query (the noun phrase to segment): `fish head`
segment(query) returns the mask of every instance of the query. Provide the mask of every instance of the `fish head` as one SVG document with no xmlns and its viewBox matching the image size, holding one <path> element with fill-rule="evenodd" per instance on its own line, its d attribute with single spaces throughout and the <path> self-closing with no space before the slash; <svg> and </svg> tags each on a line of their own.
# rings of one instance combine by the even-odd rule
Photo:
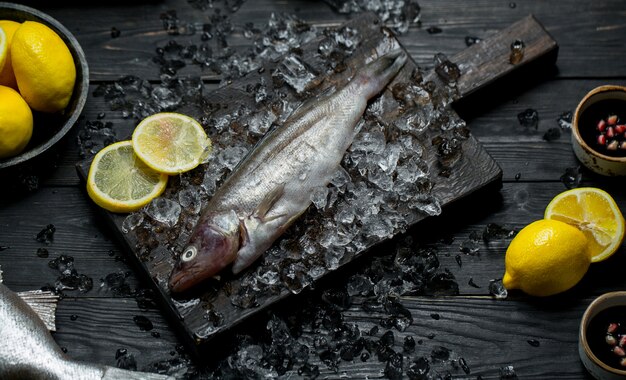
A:
<svg viewBox="0 0 626 380">
<path fill-rule="evenodd" d="M 180 255 L 169 279 L 169 287 L 172 292 L 182 292 L 215 275 L 235 260 L 240 244 L 240 220 L 234 211 L 210 213 L 202 217 L 192 233 L 189 242 Z"/>
</svg>

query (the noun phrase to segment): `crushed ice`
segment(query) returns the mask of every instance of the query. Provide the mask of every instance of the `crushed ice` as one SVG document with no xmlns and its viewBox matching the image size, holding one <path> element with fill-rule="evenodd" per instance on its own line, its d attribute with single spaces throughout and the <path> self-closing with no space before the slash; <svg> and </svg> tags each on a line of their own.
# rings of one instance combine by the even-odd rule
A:
<svg viewBox="0 0 626 380">
<path fill-rule="evenodd" d="M 203 205 L 255 143 L 275 123 L 283 121 L 299 103 L 293 100 L 315 88 L 319 74 L 302 59 L 299 47 L 319 36 L 316 53 L 326 58 L 328 73 L 339 73 L 346 69 L 343 62 L 359 45 L 362 37 L 352 28 L 318 30 L 292 15 L 272 14 L 267 24 L 238 26 L 232 23 L 227 12 L 235 12 L 243 1 L 225 1 L 226 11 L 216 13 L 217 0 L 188 0 L 191 5 L 206 12 L 213 10 L 210 24 L 194 25 L 180 20 L 174 11 L 162 14 L 163 29 L 172 36 L 184 34 L 197 39 L 186 44 L 172 40 L 157 49 L 153 61 L 162 75 L 159 84 L 130 76 L 96 88 L 94 95 L 103 97 L 111 109 L 136 120 L 160 111 L 185 112 L 199 119 L 216 145 L 209 164 L 175 178 L 164 194 L 141 211 L 128 216 L 123 223 L 123 231 L 136 234 L 143 245 L 137 248 L 141 259 L 147 260 L 153 255 L 170 255 L 187 237 Z M 297 294 L 326 273 L 339 267 L 345 260 L 382 239 L 402 233 L 408 226 L 407 221 L 422 215 L 438 215 L 441 211 L 440 201 L 431 195 L 432 177 L 448 175 L 462 155 L 461 143 L 469 136 L 465 124 L 447 111 L 453 90 L 439 90 L 416 71 L 413 82 L 393 89 L 393 99 L 378 99 L 369 106 L 354 143 L 328 187 L 312 193 L 313 205 L 265 256 L 259 265 L 241 276 L 241 284 L 229 297 L 232 304 L 242 308 L 258 307 L 261 297 L 278 294 L 284 287 Z M 337 372 L 341 360 L 378 360 L 385 364 L 383 373 L 392 379 L 466 370 L 457 356 L 443 346 L 424 356 L 414 355 L 415 341 L 423 341 L 406 333 L 414 318 L 397 298 L 408 295 L 442 296 L 458 294 L 459 288 L 453 273 L 440 266 L 437 249 L 421 247 L 406 238 L 392 246 L 393 254 L 369 259 L 360 273 L 352 275 L 341 288 L 324 291 L 319 300 L 305 295 L 304 306 L 287 316 L 269 316 L 264 334 L 241 336 L 236 350 L 213 368 L 205 369 L 207 377 L 276 377 L 289 372 L 312 378 L 321 375 L 319 366 L 308 361 L 315 354 L 323 365 Z M 177 73 L 190 65 L 199 66 L 204 73 L 219 75 L 227 81 L 257 70 L 263 79 L 247 88 L 254 111 L 244 107 L 230 108 L 208 103 L 200 77 L 182 78 Z M 343 12 L 373 11 L 399 33 L 419 22 L 419 7 L 415 1 L 327 1 Z M 81 142 L 86 155 L 113 136 L 111 125 L 100 121 L 87 123 Z M 344 321 L 344 312 L 356 307 L 382 314 L 378 324 L 384 332 Z M 228 35 L 237 29 L 253 41 L 254 48 L 245 52 L 229 46 Z M 459 72 L 443 57 L 438 57 L 441 79 L 453 86 Z M 225 323 L 223 314 L 208 308 L 204 317 L 210 322 L 203 334 L 207 336 Z M 182 353 L 180 358 L 155 363 L 155 369 L 164 373 L 187 363 Z M 200 306 L 200 299 L 175 304 L 182 315 Z M 263 61 L 284 57 L 272 73 L 264 73 Z M 431 146 L 436 147 L 435 170 L 428 163 Z M 385 114 L 394 109 L 396 124 L 388 125 Z M 314 342 L 306 341 L 299 331 L 314 333 Z M 423 133 L 435 130 L 436 139 L 424 140 Z M 109 278 L 124 285 L 124 277 Z"/>
</svg>

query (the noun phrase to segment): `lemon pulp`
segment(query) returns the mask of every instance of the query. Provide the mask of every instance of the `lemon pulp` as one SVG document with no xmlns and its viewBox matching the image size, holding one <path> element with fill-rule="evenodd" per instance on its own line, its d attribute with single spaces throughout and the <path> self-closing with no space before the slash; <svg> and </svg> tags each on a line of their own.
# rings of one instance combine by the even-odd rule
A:
<svg viewBox="0 0 626 380">
<path fill-rule="evenodd" d="M 17 90 L 18 89 L 17 84 L 13 70 L 12 66 L 11 57 L 11 51 L 10 47 L 14 33 L 19 28 L 20 24 L 14 21 L 6 20 L 0 20 L 0 29 L 3 29 L 6 35 L 7 48 L 6 55 L 6 60 L 3 68 L 0 68 L 0 85 L 7 86 Z"/>
<path fill-rule="evenodd" d="M 624 237 L 624 218 L 615 201 L 607 192 L 597 188 L 585 187 L 568 190 L 559 194 L 550 202 L 545 211 L 544 218 L 558 220 L 574 226 L 581 230 L 587 238 L 593 262 L 603 261 L 611 256 L 620 246 Z"/>
<path fill-rule="evenodd" d="M 178 174 L 195 168 L 207 158 L 211 149 L 211 141 L 207 136 L 202 127 L 197 121 L 188 116 L 175 113 L 159 113 L 148 117 L 140 122 L 133 133 L 132 138 L 133 147 L 138 157 L 148 166 L 160 172 L 170 174 Z"/>
<path fill-rule="evenodd" d="M 132 212 L 144 206 L 164 192 L 167 183 L 168 175 L 157 172 L 146 166 L 135 154 L 130 141 L 123 141 L 107 146 L 95 155 L 90 168 L 87 180 L 87 190 L 89 195 L 96 204 L 112 212 Z"/>
</svg>

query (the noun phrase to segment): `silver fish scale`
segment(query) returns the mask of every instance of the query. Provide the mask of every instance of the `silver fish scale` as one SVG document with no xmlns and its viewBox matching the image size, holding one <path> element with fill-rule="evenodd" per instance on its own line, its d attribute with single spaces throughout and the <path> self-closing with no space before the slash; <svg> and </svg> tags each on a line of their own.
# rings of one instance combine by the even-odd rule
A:
<svg viewBox="0 0 626 380">
<path fill-rule="evenodd" d="M 220 188 L 210 202 L 217 211 L 234 209 L 244 214 L 250 215 L 266 196 L 278 186 L 285 184 L 285 192 L 269 216 L 280 214 L 294 215 L 298 213 L 310 203 L 309 195 L 314 188 L 326 185 L 329 179 L 335 172 L 354 136 L 354 126 L 361 116 L 366 106 L 366 99 L 355 101 L 359 95 L 353 87 L 347 87 L 311 109 L 305 107 L 287 120 L 283 128 L 279 128 L 266 138 L 254 149 L 252 154 Z"/>
<path fill-rule="evenodd" d="M 48 380 L 84 380 L 125 379 L 129 380 L 140 379 L 150 380 L 173 379 L 172 377 L 149 373 L 134 372 L 101 365 L 94 365 L 72 361 L 63 352 L 53 339 L 42 320 L 38 316 L 20 297 L 0 283 L 0 379 L 6 380 L 30 378 Z"/>
</svg>

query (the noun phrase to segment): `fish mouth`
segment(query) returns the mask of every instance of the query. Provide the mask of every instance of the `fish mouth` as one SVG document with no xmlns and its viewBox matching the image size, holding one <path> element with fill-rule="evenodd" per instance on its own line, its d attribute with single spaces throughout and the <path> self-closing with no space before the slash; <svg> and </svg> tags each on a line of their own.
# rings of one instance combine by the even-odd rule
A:
<svg viewBox="0 0 626 380">
<path fill-rule="evenodd" d="M 172 272 L 169 279 L 169 288 L 172 293 L 180 293 L 185 291 L 189 289 L 193 286 L 199 281 L 196 280 L 198 271 L 191 268 L 187 268 L 183 271 L 176 268 Z"/>
</svg>

